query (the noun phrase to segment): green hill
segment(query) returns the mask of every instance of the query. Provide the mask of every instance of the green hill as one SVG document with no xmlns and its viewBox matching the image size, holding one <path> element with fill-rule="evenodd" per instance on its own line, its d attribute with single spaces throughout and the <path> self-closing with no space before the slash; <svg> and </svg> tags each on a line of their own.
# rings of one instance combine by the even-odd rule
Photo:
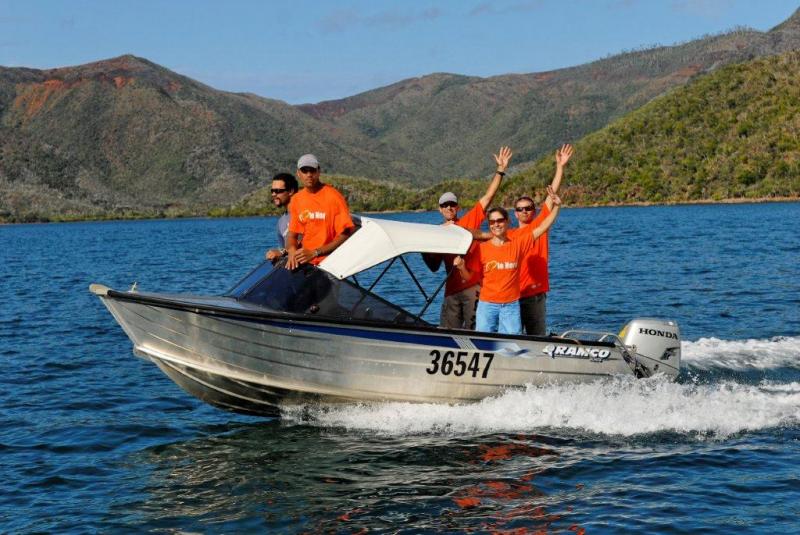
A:
<svg viewBox="0 0 800 535">
<path fill-rule="evenodd" d="M 569 202 L 581 204 L 607 203 L 682 202 L 739 198 L 750 199 L 800 196 L 800 83 L 800 53 L 792 52 L 721 69 L 650 103 L 578 142 L 563 194 Z M 541 188 L 552 178 L 553 158 L 545 157 L 528 170 L 510 179 L 503 190 L 506 201 L 521 193 Z"/>
<path fill-rule="evenodd" d="M 346 166 L 372 157 L 366 139 L 320 127 L 319 122 L 285 103 L 254 96 L 218 91 L 140 58 L 127 56 L 82 66 L 44 71 L 0 68 L 0 218 L 16 220 L 78 217 L 202 213 L 215 206 L 233 202 L 267 182 L 276 169 L 291 169 L 299 154 L 312 147 L 332 156 L 325 162 L 329 167 Z"/>
</svg>

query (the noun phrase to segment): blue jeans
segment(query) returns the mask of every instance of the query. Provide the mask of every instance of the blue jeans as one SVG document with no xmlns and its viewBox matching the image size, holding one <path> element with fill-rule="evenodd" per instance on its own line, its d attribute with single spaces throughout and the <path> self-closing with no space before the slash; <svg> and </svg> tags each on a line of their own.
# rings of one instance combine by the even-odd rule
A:
<svg viewBox="0 0 800 535">
<path fill-rule="evenodd" d="M 493 303 L 479 300 L 476 313 L 476 330 L 483 332 L 495 332 L 507 334 L 522 334 L 522 330 L 519 301 L 515 301 L 508 303 Z"/>
</svg>

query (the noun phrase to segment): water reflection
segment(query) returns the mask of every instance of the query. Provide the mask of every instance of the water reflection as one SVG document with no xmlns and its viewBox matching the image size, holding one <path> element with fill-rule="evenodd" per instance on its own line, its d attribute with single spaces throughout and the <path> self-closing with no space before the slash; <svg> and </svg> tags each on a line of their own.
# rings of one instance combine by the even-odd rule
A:
<svg viewBox="0 0 800 535">
<path fill-rule="evenodd" d="M 230 432 L 151 448 L 138 453 L 135 461 L 149 467 L 148 497 L 134 506 L 145 525 L 162 528 L 200 526 L 239 530 L 256 527 L 269 530 L 354 532 L 362 529 L 418 532 L 433 530 L 471 531 L 538 530 L 552 528 L 569 529 L 571 513 L 560 496 L 548 495 L 547 486 L 538 486 L 536 478 L 545 471 L 555 469 L 564 440 L 535 435 L 506 435 L 445 437 L 428 435 L 393 437 L 273 423 L 238 427 Z"/>
</svg>

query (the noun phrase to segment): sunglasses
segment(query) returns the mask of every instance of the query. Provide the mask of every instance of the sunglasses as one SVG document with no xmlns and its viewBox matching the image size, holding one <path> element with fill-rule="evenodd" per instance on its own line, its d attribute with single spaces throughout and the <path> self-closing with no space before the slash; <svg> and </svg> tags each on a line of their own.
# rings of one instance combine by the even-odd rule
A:
<svg viewBox="0 0 800 535">
<path fill-rule="evenodd" d="M 506 220 L 506 218 L 498 218 L 494 219 L 489 219 L 488 221 L 490 225 L 500 224 L 505 222 Z"/>
<path fill-rule="evenodd" d="M 288 191 L 288 189 L 284 188 L 273 188 L 269 191 L 271 191 L 271 194 L 279 194 L 284 193 Z"/>
<path fill-rule="evenodd" d="M 532 205 L 527 205 L 523 206 L 515 207 L 515 211 L 518 212 L 528 212 L 535 211 L 535 207 Z"/>
<path fill-rule="evenodd" d="M 457 207 L 459 203 L 455 202 L 449 201 L 441 204 L 440 203 L 440 208 L 448 208 Z"/>
<path fill-rule="evenodd" d="M 311 174 L 319 170 L 318 169 L 318 168 L 306 166 L 304 166 L 299 169 L 302 173 L 307 174 Z"/>
</svg>

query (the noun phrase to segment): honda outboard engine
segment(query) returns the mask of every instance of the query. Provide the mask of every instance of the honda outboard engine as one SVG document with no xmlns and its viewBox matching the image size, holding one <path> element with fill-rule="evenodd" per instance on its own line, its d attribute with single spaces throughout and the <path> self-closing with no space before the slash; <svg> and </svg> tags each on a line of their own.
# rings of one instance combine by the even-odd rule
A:
<svg viewBox="0 0 800 535">
<path fill-rule="evenodd" d="M 674 379 L 679 374 L 681 357 L 681 347 L 680 332 L 677 323 L 673 321 L 649 318 L 638 318 L 629 322 L 620 332 L 619 337 L 627 347 L 636 361 L 636 375 L 646 377 L 658 373 L 663 373 Z"/>
</svg>

